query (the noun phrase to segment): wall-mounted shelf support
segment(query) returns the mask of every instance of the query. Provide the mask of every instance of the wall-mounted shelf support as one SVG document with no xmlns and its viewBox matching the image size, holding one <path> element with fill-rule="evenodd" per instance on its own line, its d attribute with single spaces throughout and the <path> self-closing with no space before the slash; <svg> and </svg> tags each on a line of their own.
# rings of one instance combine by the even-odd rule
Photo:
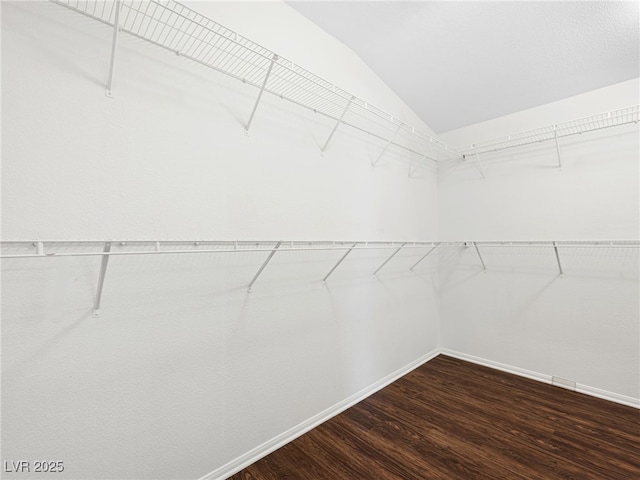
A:
<svg viewBox="0 0 640 480">
<path fill-rule="evenodd" d="M 486 176 L 481 163 L 477 150 L 476 149 L 474 153 L 479 169 L 481 174 L 484 180 L 486 180 Z"/>
<path fill-rule="evenodd" d="M 109 75 L 106 87 L 106 96 L 111 98 L 113 95 L 112 91 L 113 87 L 113 83 L 115 71 L 116 56 L 117 48 L 120 26 L 119 17 L 120 19 L 120 8 L 121 4 L 120 0 L 115 0 L 115 16 L 112 41 L 112 45 L 110 61 L 110 66 Z"/>
<path fill-rule="evenodd" d="M 337 129 L 340 124 L 341 124 L 355 97 L 353 95 L 347 103 L 339 118 L 333 128 L 324 144 L 321 148 L 321 152 L 324 153 L 329 143 Z"/>
<path fill-rule="evenodd" d="M 473 242 L 473 244 L 474 246 L 481 263 L 483 268 L 483 271 L 486 271 L 486 266 L 481 255 L 477 242 Z"/>
<path fill-rule="evenodd" d="M 350 247 L 338 261 L 331 269 L 323 279 L 323 283 L 326 282 L 326 281 L 329 277 L 346 258 L 353 250 L 356 246 L 357 242 Z"/>
<path fill-rule="evenodd" d="M 250 116 L 247 124 L 245 127 L 245 133 L 248 134 L 249 130 L 258 106 L 265 89 L 273 68 L 274 62 L 278 60 L 278 55 L 274 54 L 273 55 L 261 86 L 255 103 Z"/>
<path fill-rule="evenodd" d="M 416 267 L 426 258 L 439 246 L 440 242 L 438 242 L 422 257 L 411 267 L 410 268 L 411 271 L 413 271 L 415 267 Z"/>
<path fill-rule="evenodd" d="M 398 253 L 405 246 L 407 242 L 401 244 L 399 248 L 398 248 L 378 267 L 373 274 L 374 275 L 375 275 Z"/>
<path fill-rule="evenodd" d="M 554 128 L 554 135 L 556 150 L 558 162 L 558 167 L 562 169 L 562 164 L 561 153 L 559 144 L 558 135 L 557 125 L 555 125 Z"/>
<path fill-rule="evenodd" d="M 95 298 L 94 307 L 93 317 L 99 317 L 100 313 L 100 307 L 103 288 L 110 255 L 102 255 L 101 266 L 98 280 L 98 284 Z M 103 253 L 109 253 L 111 249 L 111 242 L 106 242 L 103 249 Z"/>
<path fill-rule="evenodd" d="M 250 282 L 248 286 L 248 292 L 252 292 L 252 287 L 267 265 L 271 260 L 282 243 L 283 242 L 279 241 L 277 243 L 259 269 Z"/>
<path fill-rule="evenodd" d="M 417 164 L 415 168 L 413 168 L 413 159 L 411 159 L 409 165 L 409 169 L 408 176 L 409 178 L 413 178 L 413 176 L 419 168 L 419 163 Z M 421 158 L 422 161 L 426 161 L 428 159 L 428 155 L 426 152 Z"/>
<path fill-rule="evenodd" d="M 559 273 L 562 278 L 563 275 L 563 271 L 560 259 L 559 254 L 557 243 L 557 242 L 554 241 L 553 244 L 555 254 L 559 270 Z"/>
<path fill-rule="evenodd" d="M 377 157 L 371 164 L 372 167 L 375 167 L 384 154 L 388 148 L 393 142 L 397 133 L 398 133 L 399 129 L 399 127 L 398 127 L 386 143 L 380 152 Z"/>
</svg>

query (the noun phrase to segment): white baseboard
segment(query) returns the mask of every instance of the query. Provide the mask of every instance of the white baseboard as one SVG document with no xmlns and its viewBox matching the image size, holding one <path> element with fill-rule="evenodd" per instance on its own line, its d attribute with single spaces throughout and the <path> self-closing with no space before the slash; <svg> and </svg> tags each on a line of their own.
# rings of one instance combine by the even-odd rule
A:
<svg viewBox="0 0 640 480">
<path fill-rule="evenodd" d="M 576 391 L 582 393 L 603 399 L 611 401 L 628 406 L 640 409 L 640 399 L 623 395 L 589 386 L 585 385 L 577 384 Z"/>
<path fill-rule="evenodd" d="M 226 464 L 203 476 L 198 480 L 223 480 L 243 469 L 326 421 L 385 387 L 411 371 L 432 359 L 441 352 L 438 348 L 390 374 L 364 389 L 312 417 Z"/>
<path fill-rule="evenodd" d="M 199 480 L 223 480 L 243 469 L 326 421 L 380 390 L 401 377 L 439 355 L 442 354 L 538 381 L 548 384 L 552 384 L 552 376 L 493 361 L 448 349 L 443 348 L 434 350 L 392 373 L 364 389 L 321 412 L 292 428 L 200 478 Z M 627 396 L 584 385 L 576 384 L 576 391 L 589 395 L 636 408 L 640 408 L 640 399 Z"/>
<path fill-rule="evenodd" d="M 492 368 L 545 383 L 552 384 L 552 376 L 493 361 L 467 354 L 445 348 L 441 348 L 440 353 L 456 358 Z M 636 408 L 640 408 L 640 399 L 623 395 L 589 386 L 580 384 L 576 384 L 576 391 L 582 393 L 628 406 Z"/>
</svg>

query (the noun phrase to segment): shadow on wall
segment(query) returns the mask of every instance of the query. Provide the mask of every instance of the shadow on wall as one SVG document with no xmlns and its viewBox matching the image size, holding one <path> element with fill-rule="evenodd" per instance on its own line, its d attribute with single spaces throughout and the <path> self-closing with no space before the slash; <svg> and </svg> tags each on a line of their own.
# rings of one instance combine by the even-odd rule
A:
<svg viewBox="0 0 640 480">
<path fill-rule="evenodd" d="M 80 28 L 80 24 L 92 27 L 95 22 L 87 19 L 73 27 L 56 19 L 56 15 L 45 16 L 37 9 L 27 8 L 19 2 L 3 2 L 2 9 L 18 9 L 25 15 L 36 17 L 39 21 L 51 23 L 59 27 L 60 34 L 68 37 L 65 41 L 77 48 L 83 48 L 83 53 L 79 54 L 72 48 L 64 50 L 50 48 L 51 44 L 41 34 L 36 22 L 27 22 L 15 23 L 8 26 L 11 30 L 28 39 L 32 45 L 45 52 L 48 58 L 60 68 L 84 79 L 94 85 L 102 88 L 103 95 L 108 73 L 111 28 L 104 26 L 104 36 L 96 35 L 96 28 Z M 104 44 L 103 56 L 84 51 L 92 46 Z M 41 2 L 43 8 L 56 12 L 60 7 L 50 2 Z M 3 29 L 6 28 L 4 19 L 12 19 L 16 16 L 12 14 L 3 16 Z M 92 64 L 95 58 L 101 59 L 102 66 L 97 68 L 97 64 Z M 78 16 L 72 12 L 67 12 L 71 16 Z M 77 41 L 80 36 L 85 41 Z"/>
<path fill-rule="evenodd" d="M 640 253 L 637 247 L 583 246 L 585 247 L 559 247 L 558 251 L 563 271 L 563 277 L 582 279 L 613 279 L 623 281 L 638 282 L 640 275 Z M 484 247 L 480 246 L 487 274 L 522 274 L 532 276 L 560 276 L 558 264 L 552 246 L 533 246 L 529 247 L 511 246 L 500 247 L 496 246 Z M 441 286 L 451 288 L 466 280 L 461 278 L 454 284 L 447 283 L 455 271 L 475 271 L 467 279 L 473 278 L 482 271 L 482 265 L 473 247 L 443 247 L 440 256 Z"/>
<path fill-rule="evenodd" d="M 525 296 L 520 303 L 517 303 L 512 307 L 513 317 L 517 319 L 523 318 L 525 313 L 533 308 L 535 304 L 554 283 L 560 280 L 559 275 L 551 279 L 546 283 L 542 285 L 539 289 Z"/>
<path fill-rule="evenodd" d="M 485 166 L 487 177 L 498 175 L 502 177 L 509 172 L 508 168 L 512 167 L 515 174 L 520 173 L 523 168 L 534 170 L 556 172 L 560 171 L 556 146 L 552 140 L 527 145 L 512 147 L 507 149 L 476 155 L 471 153 L 466 155 L 466 159 L 452 159 L 440 162 L 439 178 L 443 181 L 456 174 L 456 181 L 474 181 L 483 179 L 481 171 Z M 605 161 L 610 162 L 618 157 L 625 158 L 628 153 L 626 143 L 637 151 L 638 128 L 636 124 L 629 124 L 601 130 L 591 131 L 561 139 L 560 150 L 563 168 L 584 167 L 594 163 Z M 598 146 L 606 146 L 607 158 L 603 160 L 602 155 L 593 153 L 599 151 Z M 622 149 L 619 153 L 613 146 L 617 145 Z M 502 170 L 496 171 L 499 166 Z"/>
<path fill-rule="evenodd" d="M 81 325 L 92 321 L 92 310 L 87 310 L 74 320 L 69 321 L 64 327 L 58 330 L 53 330 L 51 336 L 47 338 L 36 348 L 29 352 L 27 356 L 23 358 L 18 362 L 12 363 L 7 367 L 3 369 L 2 375 L 6 380 L 10 382 L 12 378 L 20 377 L 26 374 L 31 366 L 39 361 L 49 352 L 65 341 L 73 331 L 80 327 Z"/>
</svg>

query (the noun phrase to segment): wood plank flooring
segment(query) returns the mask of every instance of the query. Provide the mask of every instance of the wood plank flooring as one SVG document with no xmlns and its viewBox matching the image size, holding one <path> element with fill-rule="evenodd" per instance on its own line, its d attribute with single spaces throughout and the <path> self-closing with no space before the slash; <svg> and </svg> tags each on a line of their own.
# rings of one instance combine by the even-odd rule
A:
<svg viewBox="0 0 640 480">
<path fill-rule="evenodd" d="M 508 479 L 545 480 L 560 479 L 629 480 L 640 479 L 640 414 L 638 410 L 441 355 L 356 405 L 233 476 L 231 480 L 322 479 L 332 480 L 353 479 L 381 480 L 390 479 Z"/>
</svg>

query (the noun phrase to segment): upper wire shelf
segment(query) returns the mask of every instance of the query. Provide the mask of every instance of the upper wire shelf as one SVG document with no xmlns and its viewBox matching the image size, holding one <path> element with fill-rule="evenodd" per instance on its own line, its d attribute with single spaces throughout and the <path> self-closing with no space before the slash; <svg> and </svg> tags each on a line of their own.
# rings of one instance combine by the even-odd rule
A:
<svg viewBox="0 0 640 480">
<path fill-rule="evenodd" d="M 585 133 L 639 122 L 640 112 L 640 104 L 613 111 L 599 114 L 523 132 L 484 141 L 464 146 L 456 150 L 463 155 L 470 155 L 494 152 L 510 148 L 528 145 L 561 138 L 568 137 Z"/>
<path fill-rule="evenodd" d="M 163 48 L 279 97 L 385 141 L 423 158 L 437 161 L 460 156 L 455 150 L 431 135 L 426 133 L 357 97 L 262 46 L 185 6 L 173 0 L 120 0 L 119 13 L 116 0 L 50 0 L 113 27 L 118 16 L 119 30 Z"/>
<path fill-rule="evenodd" d="M 558 139 L 584 133 L 639 122 L 640 106 L 636 105 L 613 111 L 475 143 L 458 148 L 453 147 L 357 97 L 230 29 L 173 0 L 50 0 L 113 27 L 117 20 L 119 31 L 124 32 L 260 89 L 259 96 L 246 128 L 248 129 L 263 91 L 337 121 L 323 148 L 323 152 L 339 124 L 344 124 L 386 142 L 379 156 L 392 144 L 424 160 L 439 161 L 488 153 L 553 140 L 558 144 Z"/>
</svg>

